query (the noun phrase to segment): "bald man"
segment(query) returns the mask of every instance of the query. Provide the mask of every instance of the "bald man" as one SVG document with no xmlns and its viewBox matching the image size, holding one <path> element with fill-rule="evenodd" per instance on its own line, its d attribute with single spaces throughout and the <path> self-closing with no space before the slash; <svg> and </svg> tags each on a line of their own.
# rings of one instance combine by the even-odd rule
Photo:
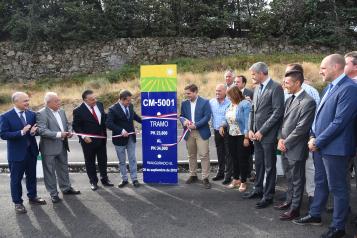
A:
<svg viewBox="0 0 357 238">
<path fill-rule="evenodd" d="M 211 179 L 214 181 L 216 181 L 225 179 L 225 171 L 227 175 L 226 178 L 230 183 L 230 178 L 232 175 L 232 167 L 229 158 L 228 152 L 226 148 L 226 141 L 225 137 L 220 135 L 219 129 L 222 125 L 225 118 L 225 112 L 230 103 L 230 102 L 226 97 L 226 86 L 223 84 L 219 84 L 216 86 L 215 93 L 216 97 L 210 100 L 210 105 L 212 113 L 212 126 L 214 130 L 214 136 L 217 154 L 218 162 L 218 170 L 216 176 Z"/>
<path fill-rule="evenodd" d="M 36 115 L 33 111 L 29 110 L 29 104 L 30 100 L 28 94 L 21 92 L 15 92 L 12 96 L 12 100 L 14 107 L 0 116 L 0 136 L 3 140 L 7 140 L 7 151 L 10 174 L 10 183 L 12 200 L 15 205 L 15 213 L 22 214 L 27 212 L 23 204 L 22 195 L 22 186 L 21 184 L 24 174 L 26 174 L 26 181 L 27 195 L 31 204 L 35 204 L 42 205 L 46 204 L 45 200 L 37 197 L 36 178 L 36 170 L 37 156 L 39 152 L 35 137 L 38 129 L 36 123 Z"/>
<path fill-rule="evenodd" d="M 320 71 L 323 81 L 328 82 L 328 87 L 324 90 L 324 94 L 317 109 L 312 129 L 311 137 L 308 144 L 309 148 L 313 153 L 315 166 L 315 188 L 314 199 L 310 206 L 309 214 L 306 216 L 294 221 L 295 224 L 304 225 L 320 225 L 322 208 L 326 207 L 326 203 L 330 192 L 333 196 L 334 203 L 333 218 L 332 223 L 329 228 L 321 237 L 336 238 L 345 236 L 345 228 L 349 204 L 349 197 L 347 177 L 349 160 L 355 154 L 356 142 L 354 131 L 354 124 L 357 113 L 357 86 L 349 77 L 344 74 L 345 61 L 344 57 L 338 54 L 333 54 L 324 58 L 320 66 Z"/>
</svg>

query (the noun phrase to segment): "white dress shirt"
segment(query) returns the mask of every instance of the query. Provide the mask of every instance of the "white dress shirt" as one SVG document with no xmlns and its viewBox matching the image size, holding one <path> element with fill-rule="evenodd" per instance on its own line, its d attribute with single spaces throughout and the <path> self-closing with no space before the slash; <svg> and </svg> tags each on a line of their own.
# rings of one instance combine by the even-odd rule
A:
<svg viewBox="0 0 357 238">
<path fill-rule="evenodd" d="M 58 111 L 53 111 L 55 110 L 50 109 L 54 116 L 61 130 L 62 131 L 57 132 L 57 133 L 56 137 L 59 138 L 61 138 L 62 132 L 64 132 L 64 129 L 62 120 Z"/>
<path fill-rule="evenodd" d="M 100 125 L 101 123 L 101 113 L 97 105 L 96 104 L 93 108 L 97 116 L 99 123 Z M 92 110 L 92 109 L 88 104 L 84 103 L 92 115 L 93 115 Z"/>
<path fill-rule="evenodd" d="M 191 102 L 193 101 L 190 101 L 191 115 L 191 120 L 194 124 L 195 122 L 195 109 L 197 101 L 198 96 L 195 100 L 196 101 Z"/>
<path fill-rule="evenodd" d="M 21 117 L 21 112 L 24 112 L 22 114 L 25 120 L 26 123 L 27 121 L 25 111 L 19 109 L 15 107 L 14 108 L 15 111 L 19 117 L 20 119 Z M 21 135 L 23 136 L 25 134 L 21 129 Z"/>
</svg>

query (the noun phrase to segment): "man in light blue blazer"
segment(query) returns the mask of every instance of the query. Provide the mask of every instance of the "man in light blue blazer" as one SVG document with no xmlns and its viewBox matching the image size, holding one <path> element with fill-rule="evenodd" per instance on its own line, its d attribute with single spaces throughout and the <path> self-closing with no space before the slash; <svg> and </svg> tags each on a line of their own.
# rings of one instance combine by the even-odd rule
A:
<svg viewBox="0 0 357 238">
<path fill-rule="evenodd" d="M 309 215 L 294 221 L 295 224 L 303 225 L 308 224 L 317 225 L 321 225 L 321 211 L 325 206 L 330 192 L 332 193 L 334 202 L 333 220 L 328 231 L 320 237 L 337 238 L 345 236 L 345 226 L 348 212 L 349 202 L 349 195 L 347 178 L 349 160 L 355 155 L 356 141 L 354 130 L 354 126 L 357 113 L 357 85 L 349 78 L 344 73 L 345 60 L 340 54 L 332 54 L 323 59 L 320 68 L 320 73 L 324 81 L 330 82 L 328 86 L 324 91 L 324 95 L 317 109 L 314 122 L 312 126 L 312 135 L 309 142 L 309 149 L 314 153 L 315 173 L 315 181 L 316 185 L 314 199 L 310 206 Z"/>
<path fill-rule="evenodd" d="M 210 163 L 209 156 L 209 138 L 211 134 L 208 123 L 211 117 L 211 110 L 210 106 L 209 101 L 199 96 L 198 95 L 198 87 L 194 84 L 190 84 L 184 88 L 187 100 L 183 101 L 181 107 L 181 117 L 185 118 L 183 121 L 184 128 L 189 130 L 185 137 L 188 154 L 190 176 L 186 183 L 190 184 L 198 181 L 197 172 L 197 153 L 199 156 L 201 161 L 202 173 L 203 184 L 205 188 L 209 189 L 211 186 L 209 180 Z"/>
</svg>

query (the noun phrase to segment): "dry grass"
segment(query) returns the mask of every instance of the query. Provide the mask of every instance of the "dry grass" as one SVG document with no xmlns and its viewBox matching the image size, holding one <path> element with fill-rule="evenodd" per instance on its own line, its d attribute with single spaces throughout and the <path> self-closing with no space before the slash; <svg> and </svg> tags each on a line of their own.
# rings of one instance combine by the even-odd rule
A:
<svg viewBox="0 0 357 238">
<path fill-rule="evenodd" d="M 64 84 L 55 84 L 55 86 L 41 90 L 37 89 L 35 85 L 5 84 L 0 89 L 0 94 L 1 98 L 8 97 L 15 91 L 26 91 L 31 97 L 31 105 L 34 110 L 37 110 L 43 107 L 43 100 L 44 94 L 48 91 L 53 91 L 59 94 L 63 102 L 64 109 L 67 111 L 67 115 L 72 118 L 72 109 L 81 102 L 81 93 L 86 89 L 93 89 L 98 96 L 104 97 L 110 94 L 115 94 L 122 89 L 128 89 L 132 92 L 134 96 L 133 98 L 138 112 L 140 112 L 140 92 L 139 79 L 137 78 L 127 82 L 111 83 L 103 77 L 98 77 L 90 81 L 86 81 L 82 84 L 74 84 L 70 85 Z M 215 94 L 215 86 L 219 83 L 224 83 L 223 74 L 225 73 L 221 71 L 212 71 L 214 72 L 196 73 L 187 72 L 178 74 L 178 84 L 177 88 L 179 104 L 183 98 L 184 87 L 189 83 L 196 83 L 199 87 L 200 95 L 207 98 L 212 98 Z M 305 71 L 305 77 L 315 86 L 319 89 L 324 85 L 319 75 L 319 65 L 315 63 L 303 62 L 302 64 Z M 284 64 L 274 64 L 270 66 L 270 76 L 274 79 L 281 82 L 284 74 L 286 65 Z M 0 104 L 0 113 L 8 110 L 11 106 L 11 102 L 7 102 Z M 249 70 L 240 71 L 236 70 L 236 74 L 240 74 L 245 76 L 251 79 Z M 106 106 L 116 101 L 111 99 L 110 99 Z M 248 81 L 248 87 L 251 87 L 252 82 Z"/>
</svg>

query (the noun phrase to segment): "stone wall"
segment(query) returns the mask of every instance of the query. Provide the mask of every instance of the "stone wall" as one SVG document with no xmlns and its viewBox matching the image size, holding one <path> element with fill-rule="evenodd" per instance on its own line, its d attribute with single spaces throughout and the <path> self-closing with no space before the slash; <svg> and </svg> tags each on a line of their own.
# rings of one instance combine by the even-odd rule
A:
<svg viewBox="0 0 357 238">
<path fill-rule="evenodd" d="M 263 53 L 268 54 L 277 52 L 294 53 L 326 53 L 335 52 L 326 47 L 304 46 L 294 46 L 282 43 L 278 41 L 265 42 L 257 45 L 252 43 L 247 39 L 241 38 L 220 38 L 216 39 L 202 38 L 137 38 L 135 39 L 125 38 L 109 42 L 98 42 L 79 45 L 72 45 L 62 46 L 62 50 L 56 49 L 45 43 L 40 43 L 33 49 L 24 49 L 21 45 L 11 42 L 4 42 L 0 43 L 0 81 L 16 81 L 35 80 L 44 77 L 66 77 L 80 73 L 89 73 L 104 72 L 108 70 L 118 69 L 125 64 L 130 63 L 134 64 L 141 63 L 163 63 L 170 59 L 181 57 L 213 57 L 213 56 Z M 343 53 L 347 50 L 342 48 L 338 50 Z"/>
</svg>

